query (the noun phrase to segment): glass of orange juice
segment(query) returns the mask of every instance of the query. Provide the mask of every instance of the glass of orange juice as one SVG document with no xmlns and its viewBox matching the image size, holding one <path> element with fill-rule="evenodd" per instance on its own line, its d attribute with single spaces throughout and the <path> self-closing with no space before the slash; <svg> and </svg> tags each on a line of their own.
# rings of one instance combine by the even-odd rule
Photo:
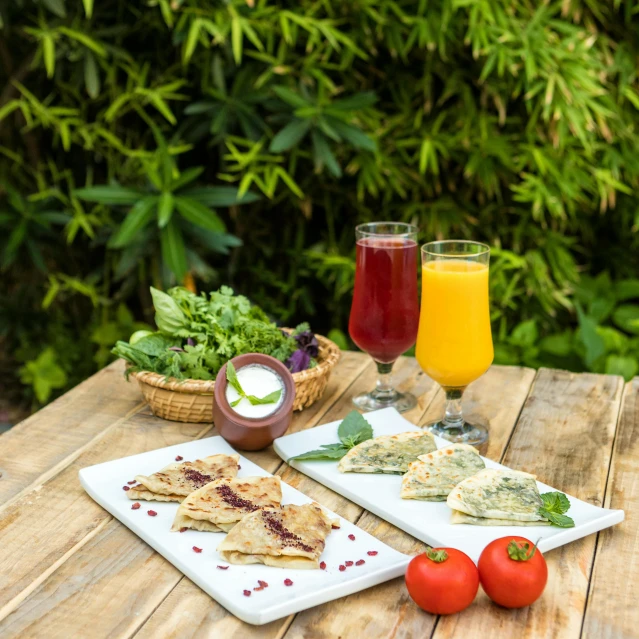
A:
<svg viewBox="0 0 639 639">
<path fill-rule="evenodd" d="M 429 432 L 453 442 L 479 444 L 487 439 L 488 433 L 484 426 L 468 424 L 463 418 L 461 400 L 465 387 L 487 371 L 494 357 L 489 310 L 489 263 L 490 249 L 487 245 L 470 241 L 448 240 L 428 243 L 421 247 L 422 264 L 422 292 L 420 318 L 416 348 L 416 357 L 423 371 L 443 387 L 446 396 L 445 413 L 442 419 L 427 426 Z"/>
</svg>

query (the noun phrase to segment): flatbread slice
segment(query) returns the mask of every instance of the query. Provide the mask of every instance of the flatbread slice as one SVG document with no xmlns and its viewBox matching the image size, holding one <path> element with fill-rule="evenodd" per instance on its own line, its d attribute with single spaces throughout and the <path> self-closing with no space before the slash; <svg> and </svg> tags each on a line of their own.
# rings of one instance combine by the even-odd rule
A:
<svg viewBox="0 0 639 639">
<path fill-rule="evenodd" d="M 231 479 L 236 476 L 239 468 L 239 455 L 216 454 L 205 458 L 201 460 L 171 463 L 161 470 L 149 476 L 137 475 L 134 479 L 139 483 L 131 487 L 127 494 L 130 499 L 135 500 L 170 501 L 182 502 L 192 492 L 213 481 L 217 481 L 221 479 Z"/>
<path fill-rule="evenodd" d="M 223 560 L 234 564 L 264 564 L 270 566 L 295 569 L 319 569 L 319 558 L 325 547 L 325 541 L 334 523 L 317 503 L 301 505 L 286 505 L 281 508 L 266 508 L 247 515 L 239 522 L 216 549 Z"/>
<path fill-rule="evenodd" d="M 282 496 L 280 478 L 272 476 L 257 476 L 237 478 L 210 483 L 190 494 L 179 506 L 171 531 L 176 531 L 185 528 L 214 532 L 229 531 L 246 515 L 265 507 L 280 507 Z"/>
<path fill-rule="evenodd" d="M 552 524 L 548 521 L 522 521 L 475 517 L 458 511 L 453 511 L 450 522 L 452 524 L 461 524 L 487 526 L 547 526 Z"/>
<path fill-rule="evenodd" d="M 479 518 L 525 522 L 545 520 L 539 513 L 539 510 L 543 505 L 534 476 L 523 472 L 508 470 L 485 469 L 462 481 L 452 490 L 447 499 L 448 505 L 454 510 Z"/>
<path fill-rule="evenodd" d="M 432 501 L 443 501 L 457 484 L 484 469 L 485 465 L 476 448 L 470 445 L 454 443 L 424 455 L 420 455 L 417 461 L 410 463 L 408 471 L 403 477 L 400 493 L 401 499 L 414 499 Z"/>
<path fill-rule="evenodd" d="M 365 441 L 350 449 L 339 462 L 338 469 L 341 472 L 405 474 L 410 463 L 417 460 L 419 456 L 436 450 L 436 446 L 433 436 L 427 431 L 410 431 L 394 435 L 381 436 Z"/>
</svg>

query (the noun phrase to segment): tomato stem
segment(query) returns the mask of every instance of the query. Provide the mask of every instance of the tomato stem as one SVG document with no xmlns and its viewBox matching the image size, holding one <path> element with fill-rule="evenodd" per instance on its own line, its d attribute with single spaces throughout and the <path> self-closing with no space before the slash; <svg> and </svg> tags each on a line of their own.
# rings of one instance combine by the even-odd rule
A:
<svg viewBox="0 0 639 639">
<path fill-rule="evenodd" d="M 527 561 L 533 557 L 537 549 L 538 544 L 541 539 L 540 537 L 531 549 L 530 548 L 530 544 L 527 542 L 520 546 L 514 539 L 508 545 L 507 549 L 510 559 L 517 561 Z M 528 553 L 529 549 L 530 549 L 530 553 Z"/>
<path fill-rule="evenodd" d="M 426 556 L 431 560 L 436 563 L 442 563 L 448 559 L 448 553 L 443 549 L 438 549 L 428 548 L 425 552 Z"/>
</svg>

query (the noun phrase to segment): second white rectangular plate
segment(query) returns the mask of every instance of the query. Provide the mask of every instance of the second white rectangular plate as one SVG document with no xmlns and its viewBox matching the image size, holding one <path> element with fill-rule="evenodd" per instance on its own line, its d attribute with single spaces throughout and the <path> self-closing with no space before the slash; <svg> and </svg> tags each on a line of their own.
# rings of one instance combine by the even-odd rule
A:
<svg viewBox="0 0 639 639">
<path fill-rule="evenodd" d="M 226 534 L 188 530 L 182 534 L 169 531 L 179 505 L 175 502 L 140 501 L 141 507 L 135 511 L 123 488 L 139 474 L 152 474 L 175 460 L 178 454 L 186 460 L 194 460 L 218 453 L 230 454 L 236 452 L 222 437 L 217 436 L 155 450 L 82 469 L 79 474 L 82 486 L 93 499 L 141 538 L 234 615 L 251 624 L 263 624 L 288 615 L 370 587 L 404 574 L 411 557 L 396 551 L 346 520 L 325 509 L 336 519 L 340 519 L 341 528 L 331 532 L 326 540 L 326 547 L 320 558 L 326 563 L 326 570 L 286 569 L 261 565 L 228 565 L 215 550 Z M 282 481 L 282 504 L 303 504 L 314 501 Z M 239 477 L 271 475 L 241 455 Z M 262 591 L 253 591 L 260 579 L 270 584 Z M 341 572 L 338 568 L 351 560 L 354 564 Z M 294 581 L 290 587 L 284 584 L 285 578 Z M 194 546 L 203 550 L 199 554 L 192 550 Z M 357 560 L 365 560 L 361 566 L 354 565 Z M 242 594 L 245 589 L 251 592 L 250 597 Z M 155 512 L 155 516 L 148 516 L 148 510 Z M 229 566 L 221 570 L 217 566 Z"/>
<path fill-rule="evenodd" d="M 451 510 L 445 502 L 432 502 L 400 499 L 401 475 L 340 473 L 337 461 L 289 461 L 291 466 L 431 546 L 449 546 L 463 551 L 476 561 L 487 544 L 498 538 L 511 535 L 520 535 L 535 541 L 540 538 L 539 547 L 542 552 L 558 547 L 623 521 L 624 511 L 600 508 L 570 496 L 571 508 L 567 514 L 575 521 L 575 528 L 562 528 L 551 526 L 482 526 L 450 524 Z M 276 439 L 273 446 L 283 461 L 326 444 L 339 442 L 337 431 L 340 420 Z M 373 428 L 374 436 L 389 435 L 421 429 L 404 418 L 393 407 L 364 414 Z M 507 468 L 483 457 L 487 468 Z M 557 490 L 537 481 L 541 493 Z M 446 440 L 434 437 L 438 448 L 448 445 Z"/>
</svg>

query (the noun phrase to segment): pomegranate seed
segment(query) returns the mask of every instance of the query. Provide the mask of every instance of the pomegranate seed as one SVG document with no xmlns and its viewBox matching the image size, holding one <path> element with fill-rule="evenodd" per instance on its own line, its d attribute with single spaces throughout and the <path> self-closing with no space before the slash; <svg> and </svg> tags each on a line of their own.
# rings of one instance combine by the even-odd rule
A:
<svg viewBox="0 0 639 639">
<path fill-rule="evenodd" d="M 293 585 L 293 581 L 290 579 L 288 578 L 284 580 L 284 585 L 288 586 L 292 586 Z"/>
<path fill-rule="evenodd" d="M 194 552 L 198 553 L 198 554 L 202 552 L 202 549 L 195 546 L 192 547 L 194 548 L 192 548 Z"/>
<path fill-rule="evenodd" d="M 378 551 L 369 551 L 366 553 L 370 556 L 376 556 L 378 553 Z"/>
<path fill-rule="evenodd" d="M 136 483 L 136 480 L 131 480 L 133 481 L 128 481 L 127 483 L 128 485 L 132 485 Z"/>
<path fill-rule="evenodd" d="M 251 591 L 246 589 L 244 590 L 243 591 L 244 596 L 249 597 L 251 595 Z"/>
<path fill-rule="evenodd" d="M 178 462 L 183 460 L 183 457 L 179 455 L 177 457 L 176 455 L 175 461 L 179 461 Z"/>
<path fill-rule="evenodd" d="M 264 588 L 268 587 L 268 583 L 262 580 L 258 580 L 258 583 L 260 587 Z"/>
<path fill-rule="evenodd" d="M 352 566 L 354 562 L 352 561 L 345 561 L 345 566 L 348 567 Z"/>
<path fill-rule="evenodd" d="M 365 560 L 361 559 L 356 562 L 355 563 L 356 566 L 360 566 L 364 564 L 365 564 Z"/>
<path fill-rule="evenodd" d="M 323 560 L 320 564 L 320 569 L 324 570 L 325 568 L 326 570 L 326 564 Z"/>
<path fill-rule="evenodd" d="M 157 512 L 153 510 L 148 510 L 147 513 L 148 515 L 153 517 L 157 516 Z"/>
<path fill-rule="evenodd" d="M 123 485 L 123 490 L 125 491 L 129 491 L 130 489 L 131 488 L 127 485 L 125 485 L 124 487 Z"/>
<path fill-rule="evenodd" d="M 342 565 L 339 566 L 339 571 L 343 571 L 342 572 L 346 570 L 346 566 Z"/>
<path fill-rule="evenodd" d="M 238 464 L 238 470 L 242 469 L 241 468 L 241 465 Z"/>
<path fill-rule="evenodd" d="M 354 534 L 349 534 L 348 537 L 350 540 L 354 541 L 356 539 Z"/>
<path fill-rule="evenodd" d="M 187 529 L 187 527 L 181 527 L 179 530 L 180 533 L 182 533 L 186 531 Z"/>
<path fill-rule="evenodd" d="M 221 570 L 226 570 L 230 567 L 228 566 L 224 566 L 218 565 L 217 568 Z"/>
<path fill-rule="evenodd" d="M 141 506 L 142 505 L 138 502 L 136 502 L 132 505 L 131 509 L 134 510 L 136 510 L 140 508 Z"/>
</svg>

